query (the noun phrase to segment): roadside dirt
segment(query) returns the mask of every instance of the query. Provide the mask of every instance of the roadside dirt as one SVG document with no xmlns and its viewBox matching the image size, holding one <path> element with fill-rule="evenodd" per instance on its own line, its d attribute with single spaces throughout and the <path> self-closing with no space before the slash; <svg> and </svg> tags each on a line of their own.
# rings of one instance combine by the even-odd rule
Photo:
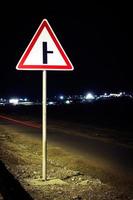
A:
<svg viewBox="0 0 133 200">
<path fill-rule="evenodd" d="M 23 187 L 30 195 L 34 200 L 99 200 L 132 200 L 133 198 L 132 189 L 128 187 L 127 182 L 125 188 L 119 187 L 112 185 L 112 181 L 108 182 L 111 176 L 108 177 L 108 181 L 103 181 L 106 179 L 97 176 L 97 172 L 99 173 L 100 169 L 97 169 L 92 166 L 85 160 L 81 157 L 68 152 L 61 148 L 52 144 L 48 144 L 48 161 L 47 182 L 41 181 L 42 169 L 42 161 L 41 142 L 39 138 L 28 136 L 21 129 L 21 133 L 16 131 L 10 126 L 0 125 L 0 160 L 5 164 L 7 169 L 20 183 Z M 101 177 L 104 176 L 102 171 L 101 173 Z M 2 199 L 1 195 L 0 199 Z"/>
</svg>

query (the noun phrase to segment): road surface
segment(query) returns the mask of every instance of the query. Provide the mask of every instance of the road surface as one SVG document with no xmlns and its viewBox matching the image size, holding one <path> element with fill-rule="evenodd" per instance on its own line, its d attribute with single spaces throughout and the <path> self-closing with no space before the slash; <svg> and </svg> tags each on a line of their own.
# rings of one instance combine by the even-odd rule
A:
<svg viewBox="0 0 133 200">
<path fill-rule="evenodd" d="M 80 135 L 73 134 L 73 127 L 65 127 L 65 131 L 62 126 L 55 126 L 55 125 L 51 123 L 52 124 L 49 123 L 47 132 L 48 144 L 53 144 L 63 148 L 69 151 L 84 157 L 85 159 L 89 160 L 91 164 L 97 167 L 103 168 L 104 170 L 109 171 L 115 174 L 120 174 L 118 175 L 132 179 L 133 177 L 133 161 L 132 157 L 133 153 L 133 148 L 130 148 L 119 144 L 106 141 L 99 139 L 100 138 L 86 137 L 82 136 L 82 129 Z M 2 116 L 0 116 L 0 124 L 4 125 L 4 126 L 9 128 L 10 127 L 21 134 L 27 134 L 32 136 L 30 137 L 39 137 L 41 140 L 41 130 L 40 125 L 37 125 L 31 122 L 26 122 L 22 123 L 18 120 L 2 118 Z"/>
</svg>

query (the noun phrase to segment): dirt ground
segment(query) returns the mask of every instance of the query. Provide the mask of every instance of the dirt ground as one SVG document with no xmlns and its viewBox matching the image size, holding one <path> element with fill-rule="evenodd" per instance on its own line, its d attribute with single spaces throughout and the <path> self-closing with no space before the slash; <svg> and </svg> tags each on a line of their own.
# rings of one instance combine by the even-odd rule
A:
<svg viewBox="0 0 133 200">
<path fill-rule="evenodd" d="M 20 182 L 23 187 L 31 196 L 35 200 L 96 200 L 132 200 L 133 196 L 131 188 L 128 187 L 130 184 L 125 183 L 125 188 L 121 187 L 119 183 L 113 184 L 111 175 L 108 175 L 96 168 L 90 165 L 88 161 L 82 158 L 81 156 L 75 155 L 59 147 L 52 144 L 48 144 L 47 181 L 42 181 L 41 177 L 42 175 L 42 162 L 41 141 L 39 138 L 28 136 L 22 132 L 15 131 L 11 126 L 0 125 L 0 159 L 5 165 L 9 172 Z M 97 174 L 101 174 L 101 176 L 97 176 Z M 104 178 L 104 176 L 108 177 L 108 179 Z M 0 200 L 3 198 L 0 196 Z"/>
</svg>

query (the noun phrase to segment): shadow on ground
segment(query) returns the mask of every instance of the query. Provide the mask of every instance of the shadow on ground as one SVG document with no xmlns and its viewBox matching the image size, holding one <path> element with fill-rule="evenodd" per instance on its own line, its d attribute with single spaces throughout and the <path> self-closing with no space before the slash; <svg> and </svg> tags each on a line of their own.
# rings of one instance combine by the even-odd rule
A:
<svg viewBox="0 0 133 200">
<path fill-rule="evenodd" d="M 24 189 L 21 185 L 14 177 L 6 168 L 4 164 L 0 161 L 0 192 L 4 199 L 5 200 L 33 200 L 33 199 Z"/>
</svg>

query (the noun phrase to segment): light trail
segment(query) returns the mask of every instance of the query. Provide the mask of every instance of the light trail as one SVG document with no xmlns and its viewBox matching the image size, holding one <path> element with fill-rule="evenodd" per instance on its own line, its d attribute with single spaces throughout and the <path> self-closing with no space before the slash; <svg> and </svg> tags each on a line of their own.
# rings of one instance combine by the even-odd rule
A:
<svg viewBox="0 0 133 200">
<path fill-rule="evenodd" d="M 10 121 L 11 122 L 12 122 L 23 125 L 34 128 L 39 128 L 39 129 L 42 127 L 40 126 L 42 125 L 31 122 L 22 121 L 14 119 L 13 118 L 2 115 L 0 115 L 0 118 L 6 120 Z"/>
</svg>

